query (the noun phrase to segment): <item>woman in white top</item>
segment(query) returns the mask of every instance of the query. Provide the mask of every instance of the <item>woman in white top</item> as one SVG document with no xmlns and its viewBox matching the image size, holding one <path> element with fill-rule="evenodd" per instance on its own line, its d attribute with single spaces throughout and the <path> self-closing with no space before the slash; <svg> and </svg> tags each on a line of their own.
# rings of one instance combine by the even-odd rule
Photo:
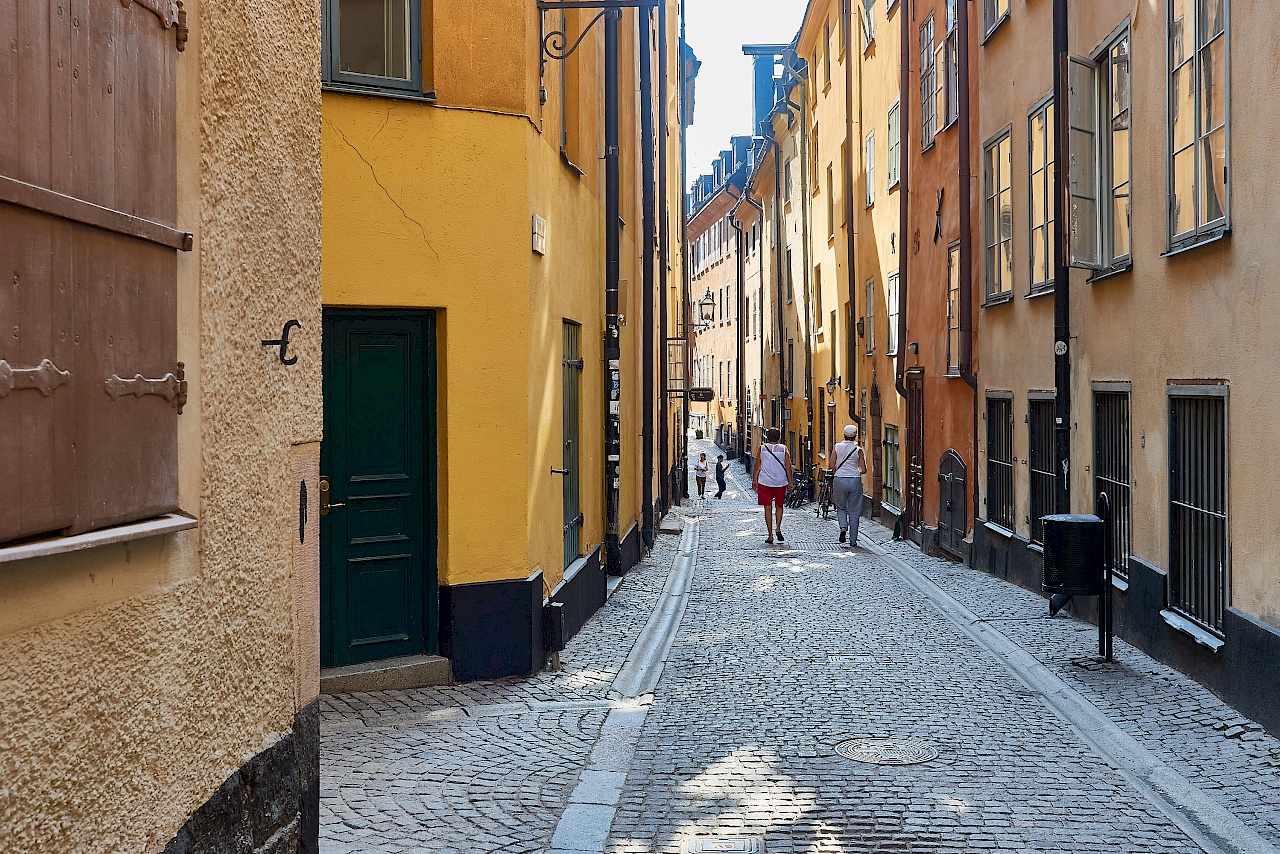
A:
<svg viewBox="0 0 1280 854">
<path fill-rule="evenodd" d="M 787 447 L 779 443 L 780 431 L 776 428 L 769 428 L 765 434 L 765 441 L 756 456 L 753 474 L 753 487 L 757 490 L 758 504 L 764 508 L 768 544 L 774 543 L 775 530 L 778 542 L 786 542 L 781 527 L 787 489 L 791 484 L 791 463 Z"/>
<path fill-rule="evenodd" d="M 834 475 L 833 493 L 840 529 L 839 541 L 844 543 L 847 536 L 850 549 L 856 547 L 859 527 L 861 507 L 863 499 L 863 489 L 861 477 L 867 470 L 864 454 L 857 441 L 859 433 L 857 425 L 850 424 L 844 428 L 844 440 L 835 446 L 828 468 Z"/>
<path fill-rule="evenodd" d="M 709 467 L 706 454 L 702 453 L 699 460 L 694 463 L 694 470 L 699 499 L 704 497 L 705 488 Z"/>
</svg>

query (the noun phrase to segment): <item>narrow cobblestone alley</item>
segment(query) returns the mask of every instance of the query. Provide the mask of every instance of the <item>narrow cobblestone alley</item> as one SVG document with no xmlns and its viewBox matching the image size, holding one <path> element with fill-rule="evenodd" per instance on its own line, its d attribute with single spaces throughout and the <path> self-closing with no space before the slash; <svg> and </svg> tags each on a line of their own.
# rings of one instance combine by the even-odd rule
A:
<svg viewBox="0 0 1280 854">
<path fill-rule="evenodd" d="M 697 837 L 756 838 L 768 852 L 1100 852 L 1267 851 L 1280 840 L 1280 745 L 1193 682 L 1118 641 L 1116 664 L 1088 667 L 1095 629 L 1067 617 L 1045 619 L 1043 599 L 973 570 L 922 555 L 875 525 L 864 525 L 862 543 L 874 549 L 842 550 L 834 526 L 807 509 L 786 512 L 786 546 L 767 546 L 747 477 L 735 463 L 724 500 L 695 500 L 678 511 L 689 531 L 679 538 L 666 534 L 562 655 L 563 669 L 532 678 L 419 690 L 324 697 L 322 731 L 321 850 L 326 852 L 599 851 L 624 854 L 679 851 Z M 684 544 L 698 545 L 685 609 L 655 691 L 634 699 L 619 696 L 613 683 L 659 601 Z M 937 758 L 910 766 L 863 764 L 836 754 L 835 745 L 853 738 L 908 738 L 937 749 Z M 1053 676 L 1032 686 L 939 605 L 950 600 L 1023 649 L 1028 665 Z M 1045 700 L 1064 697 L 1109 719 L 1107 739 L 1068 724 Z M 1144 783 L 1142 762 L 1164 774 L 1165 783 Z M 693 442 L 692 453 L 715 448 L 708 442 Z"/>
</svg>

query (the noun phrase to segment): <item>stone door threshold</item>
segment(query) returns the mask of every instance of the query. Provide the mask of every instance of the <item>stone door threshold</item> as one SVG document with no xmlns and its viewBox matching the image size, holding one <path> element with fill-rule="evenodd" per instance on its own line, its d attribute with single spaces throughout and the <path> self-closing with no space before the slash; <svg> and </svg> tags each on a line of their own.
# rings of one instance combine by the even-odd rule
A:
<svg viewBox="0 0 1280 854">
<path fill-rule="evenodd" d="M 399 657 L 352 665 L 322 669 L 320 673 L 320 689 L 322 694 L 334 694 L 407 689 L 451 684 L 451 666 L 448 659 L 437 655 L 416 655 Z"/>
</svg>

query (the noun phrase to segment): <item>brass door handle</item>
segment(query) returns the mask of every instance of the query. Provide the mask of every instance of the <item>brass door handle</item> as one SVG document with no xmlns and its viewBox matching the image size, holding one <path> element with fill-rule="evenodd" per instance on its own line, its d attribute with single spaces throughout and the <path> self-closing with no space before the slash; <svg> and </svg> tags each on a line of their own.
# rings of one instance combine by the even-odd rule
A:
<svg viewBox="0 0 1280 854">
<path fill-rule="evenodd" d="M 319 496 L 320 511 L 320 515 L 324 516 L 328 515 L 331 508 L 345 507 L 347 503 L 332 503 L 329 501 L 330 491 L 330 483 L 327 477 L 322 476 L 319 481 L 320 497 Z"/>
<path fill-rule="evenodd" d="M 569 473 L 569 469 L 558 469 L 553 467 L 549 470 L 553 474 L 560 474 L 564 475 Z"/>
</svg>

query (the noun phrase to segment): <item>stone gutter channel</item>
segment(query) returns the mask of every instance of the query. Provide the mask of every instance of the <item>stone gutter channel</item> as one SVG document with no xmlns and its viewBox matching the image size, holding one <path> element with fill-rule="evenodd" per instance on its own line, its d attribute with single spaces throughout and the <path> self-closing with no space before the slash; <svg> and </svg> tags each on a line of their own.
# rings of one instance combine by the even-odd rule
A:
<svg viewBox="0 0 1280 854">
<path fill-rule="evenodd" d="M 554 833 L 548 854 L 603 854 L 645 718 L 685 612 L 695 569 L 699 542 L 699 524 L 697 520 L 688 520 L 682 534 L 679 550 L 668 575 L 665 587 L 648 620 L 613 683 L 609 713 Z"/>
<path fill-rule="evenodd" d="M 980 618 L 922 573 L 864 536 L 859 543 L 875 554 L 952 623 L 998 661 L 1130 783 L 1208 854 L 1277 854 L 1276 847 L 1116 725 L 1104 712 L 1065 682 L 1015 642 Z"/>
</svg>

